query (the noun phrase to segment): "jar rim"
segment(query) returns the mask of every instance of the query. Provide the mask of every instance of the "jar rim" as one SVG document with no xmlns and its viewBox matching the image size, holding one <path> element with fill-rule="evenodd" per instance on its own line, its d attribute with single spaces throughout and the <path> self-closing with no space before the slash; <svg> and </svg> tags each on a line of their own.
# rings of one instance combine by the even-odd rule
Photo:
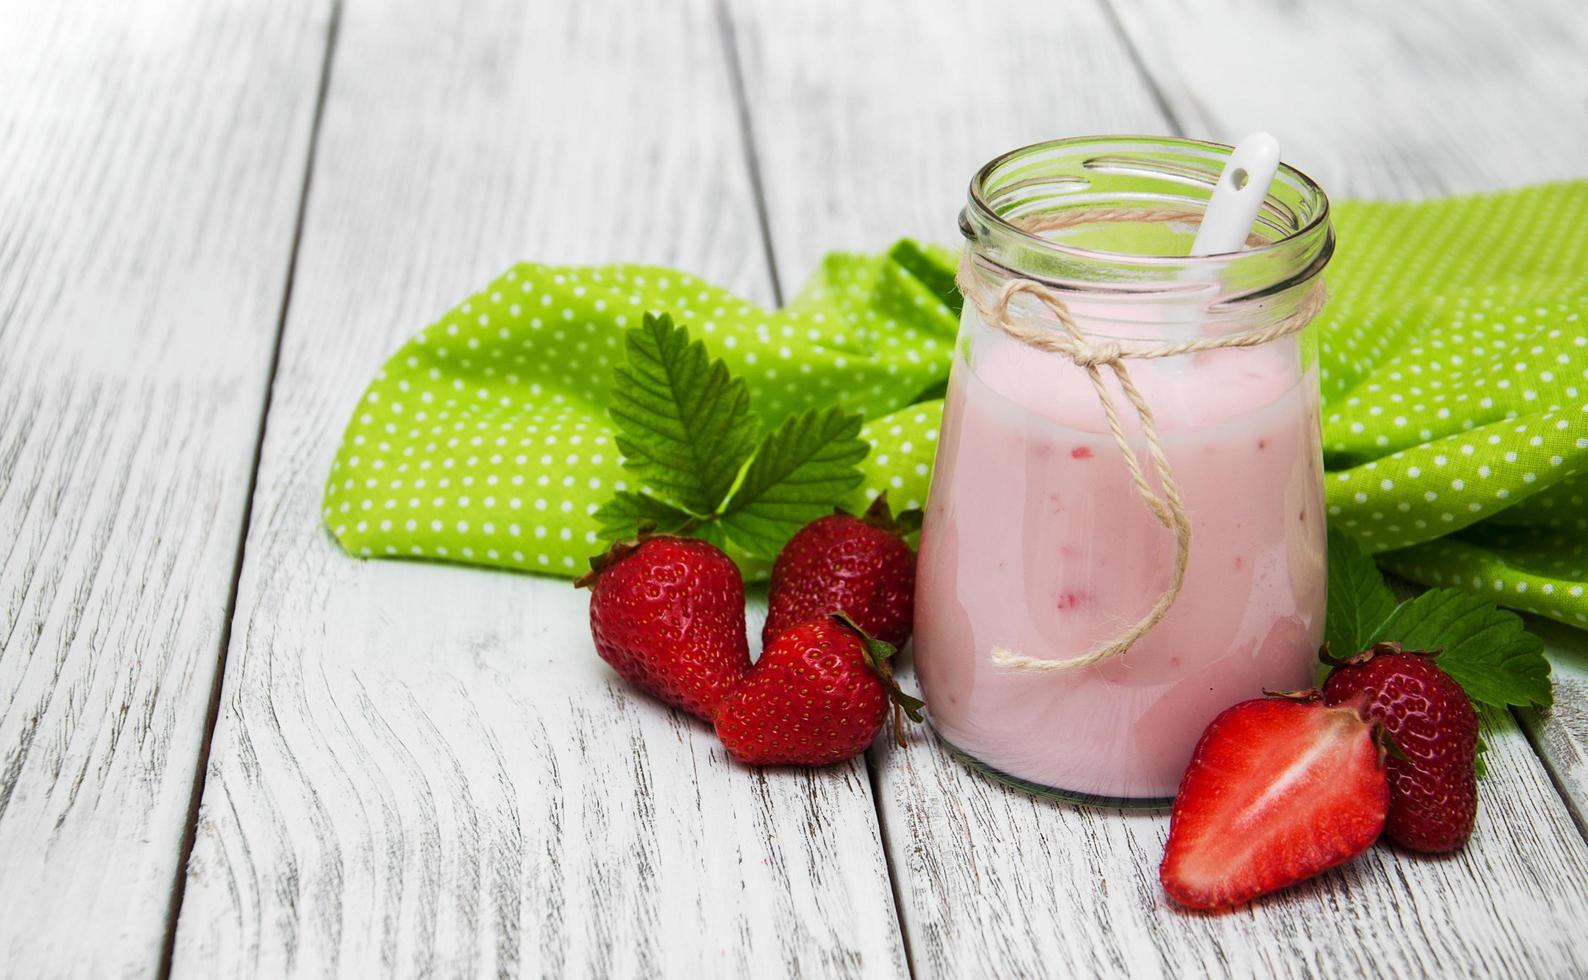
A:
<svg viewBox="0 0 1588 980">
<path fill-rule="evenodd" d="M 1228 144 L 1182 137 L 1139 135 L 1089 135 L 1041 141 L 1009 150 L 980 167 L 970 182 L 967 210 L 991 228 L 1012 235 L 1025 246 L 1056 257 L 1074 260 L 1181 269 L 1213 267 L 1239 257 L 1273 256 L 1328 225 L 1331 211 L 1327 195 L 1313 178 L 1290 164 L 1280 163 L 1275 184 L 1283 180 L 1303 194 L 1311 206 L 1304 218 L 1287 228 L 1280 224 L 1280 236 L 1237 251 L 1198 256 L 1158 255 L 1106 250 L 1057 241 L 1022 227 L 999 210 L 989 199 L 989 186 L 1000 170 L 1024 158 L 1051 151 L 1078 151 L 1092 146 L 1099 150 L 1129 148 L 1134 145 L 1200 151 L 1206 157 L 1227 157 L 1234 149 Z M 1205 187 L 1210 196 L 1220 174 L 1180 168 L 1172 177 L 1188 185 Z M 1271 187 L 1263 206 L 1272 214 L 1292 210 L 1276 198 Z M 980 239 L 962 213 L 960 224 L 962 234 L 973 243 Z M 1206 201 L 1187 197 L 1181 202 L 1189 209 L 1205 209 Z"/>
</svg>

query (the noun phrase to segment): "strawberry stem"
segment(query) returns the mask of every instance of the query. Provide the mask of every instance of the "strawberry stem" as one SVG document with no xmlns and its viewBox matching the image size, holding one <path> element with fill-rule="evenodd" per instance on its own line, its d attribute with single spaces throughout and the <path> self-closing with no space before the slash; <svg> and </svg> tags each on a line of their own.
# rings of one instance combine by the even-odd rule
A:
<svg viewBox="0 0 1588 980">
<path fill-rule="evenodd" d="M 885 641 L 871 636 L 843 611 L 830 614 L 831 618 L 852 631 L 862 640 L 868 664 L 880 679 L 894 707 L 896 735 L 902 747 L 902 723 L 897 717 L 900 711 L 916 723 L 924 721 L 922 710 L 924 702 L 904 692 L 895 679 L 891 667 L 890 661 L 897 651 L 896 647 Z"/>
<path fill-rule="evenodd" d="M 640 524 L 634 537 L 614 541 L 604 553 L 589 557 L 590 570 L 573 582 L 575 588 L 593 588 L 600 575 L 607 569 L 634 551 L 649 538 L 656 536 L 654 522 L 646 521 Z"/>
<path fill-rule="evenodd" d="M 887 500 L 887 491 L 883 490 L 874 498 L 862 517 L 865 522 L 884 529 L 890 529 L 893 522 L 893 516 Z"/>
<path fill-rule="evenodd" d="M 1433 659 L 1443 653 L 1443 649 L 1423 650 L 1407 650 L 1397 641 L 1378 641 L 1367 649 L 1345 657 L 1338 657 L 1332 654 L 1327 643 L 1320 648 L 1319 657 L 1321 662 L 1336 668 L 1363 664 L 1380 655 L 1405 654 Z"/>
<path fill-rule="evenodd" d="M 1307 689 L 1291 691 L 1278 691 L 1264 688 L 1263 692 L 1265 696 L 1307 703 L 1322 701 L 1322 693 L 1317 689 Z"/>
<path fill-rule="evenodd" d="M 883 490 L 876 496 L 860 519 L 866 524 L 899 536 L 904 537 L 921 529 L 923 514 L 919 508 L 912 508 L 893 514 L 887 500 L 887 491 Z M 840 509 L 836 513 L 845 513 Z"/>
</svg>

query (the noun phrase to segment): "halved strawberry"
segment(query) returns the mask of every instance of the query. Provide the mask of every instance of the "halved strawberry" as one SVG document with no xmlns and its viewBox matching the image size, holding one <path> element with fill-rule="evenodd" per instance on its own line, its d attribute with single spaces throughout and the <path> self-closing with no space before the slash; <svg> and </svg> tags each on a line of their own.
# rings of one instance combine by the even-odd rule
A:
<svg viewBox="0 0 1588 980">
<path fill-rule="evenodd" d="M 1213 909 L 1236 905 L 1337 866 L 1366 850 L 1382 832 L 1389 803 L 1389 788 L 1374 727 L 1349 708 L 1330 708 L 1313 700 L 1275 697 L 1239 702 L 1216 717 L 1197 744 L 1174 803 L 1160 878 L 1170 898 L 1192 908 Z"/>
</svg>

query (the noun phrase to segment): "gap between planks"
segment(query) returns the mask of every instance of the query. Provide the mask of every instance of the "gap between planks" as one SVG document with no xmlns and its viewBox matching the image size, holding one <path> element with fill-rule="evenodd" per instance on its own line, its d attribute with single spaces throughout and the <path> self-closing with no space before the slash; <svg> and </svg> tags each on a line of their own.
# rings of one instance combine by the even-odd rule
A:
<svg viewBox="0 0 1588 980">
<path fill-rule="evenodd" d="M 0 903 L 0 960 L 9 974 L 158 974 L 204 728 L 233 575 L 265 385 L 290 251 L 329 4 L 323 0 L 217 6 L 188 1 L 108 6 L 93 0 L 24 0 L 0 7 L 0 62 L 14 95 L 0 144 L 6 178 L 0 181 L 0 294 L 0 521 L 8 545 L 0 569 L 0 658 L 5 664 L 0 721 L 0 864 L 8 886 Z"/>
<path fill-rule="evenodd" d="M 730 87 L 737 108 L 745 161 L 751 186 L 766 259 L 777 305 L 782 306 L 786 299 L 778 267 L 751 109 L 745 83 L 740 46 L 727 0 L 715 0 L 730 77 Z M 917 977 L 915 939 L 905 921 L 905 901 L 889 823 L 883 803 L 880 764 L 874 754 L 868 751 L 865 756 L 866 768 L 902 944 L 910 977 Z M 1095 0 L 1114 37 L 1128 53 L 1130 67 L 1148 91 L 1173 132 L 1184 136 L 1185 129 L 1154 77 L 1147 71 L 1139 51 L 1125 30 L 1109 0 Z"/>
<path fill-rule="evenodd" d="M 200 822 L 177 936 L 174 971 L 204 973 L 381 962 L 425 969 L 536 962 L 556 973 L 680 964 L 703 953 L 741 964 L 783 962 L 790 969 L 895 976 L 906 973 L 877 825 L 857 763 L 822 774 L 772 774 L 752 780 L 728 770 L 713 739 L 618 690 L 591 654 L 576 595 L 563 584 L 402 562 L 351 562 L 336 551 L 317 521 L 323 470 L 347 412 L 342 404 L 419 315 L 455 299 L 456 283 L 520 255 L 608 261 L 619 246 L 634 259 L 700 270 L 754 298 L 768 294 L 728 87 L 715 6 L 704 0 L 685 10 L 615 17 L 618 5 L 543 10 L 529 17 L 509 3 L 466 18 L 416 2 L 393 12 L 346 4 L 268 429 Z M 638 115 L 631 126 L 588 126 L 590 116 L 624 119 L 634 78 L 648 79 L 653 102 L 703 111 Z M 638 202 L 607 193 L 642 156 L 655 164 Z M 451 42 L 419 71 L 407 54 L 441 34 Z M 709 902 L 708 885 L 739 882 L 741 902 Z M 577 97 L 585 113 L 535 112 Z M 533 125 L 498 128 L 502 110 Z M 595 724 L 611 730 L 607 739 L 579 738 Z"/>
<path fill-rule="evenodd" d="M 736 108 L 745 161 L 775 306 L 780 309 L 786 300 L 776 257 L 750 106 L 733 18 L 727 0 L 714 0 L 719 32 L 729 76 L 729 88 Z M 863 757 L 894 908 L 893 912 L 909 977 L 913 980 L 917 976 L 914 947 L 904 919 L 904 905 L 899 870 L 894 859 L 888 824 L 884 811 L 879 767 L 868 750 Z"/>
<path fill-rule="evenodd" d="M 740 139 L 773 297 L 774 308 L 780 308 L 786 301 L 777 264 L 749 103 L 745 88 L 743 68 L 734 35 L 733 22 L 726 0 L 714 0 L 718 34 L 724 50 L 729 89 L 735 108 Z"/>
<path fill-rule="evenodd" d="M 264 394 L 254 446 L 225 611 L 200 748 L 194 766 L 191 797 L 183 829 L 157 974 L 166 980 L 172 976 L 177 928 L 188 881 L 188 863 L 194 849 L 210 754 L 218 720 L 227 661 L 263 451 L 265 430 L 269 417 L 287 317 L 290 307 L 320 132 L 326 102 L 341 17 L 342 0 L 331 0 L 319 77 L 293 227 L 293 236 L 264 386 Z"/>
<path fill-rule="evenodd" d="M 746 88 L 739 38 L 727 0 L 714 0 L 730 73 L 730 88 L 737 107 L 745 160 L 751 185 L 768 268 L 778 307 L 786 301 L 777 259 L 749 95 Z M 909 976 L 918 977 L 916 939 L 905 919 L 906 897 L 901 876 L 909 871 L 898 866 L 892 833 L 884 804 L 881 765 L 874 752 L 868 750 L 864 756 L 871 796 L 890 886 L 896 920 Z M 1129 53 L 1131 69 L 1151 92 L 1160 110 L 1178 134 L 1184 130 L 1157 84 L 1141 63 L 1140 55 L 1106 0 L 1095 0 L 1105 14 L 1113 35 Z"/>
</svg>

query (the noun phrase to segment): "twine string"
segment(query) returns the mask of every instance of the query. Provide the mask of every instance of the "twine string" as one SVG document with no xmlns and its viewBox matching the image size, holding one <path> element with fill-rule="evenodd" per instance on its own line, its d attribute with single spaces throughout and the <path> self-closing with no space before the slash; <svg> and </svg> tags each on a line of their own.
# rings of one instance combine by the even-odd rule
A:
<svg viewBox="0 0 1588 980">
<path fill-rule="evenodd" d="M 1291 314 L 1261 329 L 1231 335 L 1196 337 L 1164 343 L 1123 345 L 1113 340 L 1088 338 L 1056 291 L 1031 279 L 1013 278 L 994 291 L 987 291 L 976 272 L 970 248 L 963 250 L 956 280 L 963 295 L 974 305 L 983 323 L 1032 348 L 1063 357 L 1085 370 L 1137 496 L 1162 526 L 1175 536 L 1175 556 L 1169 583 L 1146 614 L 1115 637 L 1072 659 L 1045 659 L 994 646 L 990 658 L 995 665 L 1024 671 L 1047 672 L 1084 668 L 1124 654 L 1163 619 L 1180 595 L 1188 568 L 1192 535 L 1191 522 L 1160 438 L 1152 408 L 1133 381 L 1125 361 L 1158 359 L 1214 350 L 1254 348 L 1302 331 L 1322 307 L 1326 294 L 1319 280 Z M 1021 226 L 1032 232 L 1100 221 L 1181 221 L 1199 219 L 1199 213 L 1181 210 L 1085 209 L 1026 221 Z M 1147 456 L 1162 490 L 1153 490 L 1120 421 L 1120 412 L 1105 380 L 1104 368 L 1110 370 L 1139 424 Z M 1032 297 L 1053 316 L 1062 329 L 1024 324 L 1010 315 L 1010 303 L 1021 293 Z"/>
</svg>

